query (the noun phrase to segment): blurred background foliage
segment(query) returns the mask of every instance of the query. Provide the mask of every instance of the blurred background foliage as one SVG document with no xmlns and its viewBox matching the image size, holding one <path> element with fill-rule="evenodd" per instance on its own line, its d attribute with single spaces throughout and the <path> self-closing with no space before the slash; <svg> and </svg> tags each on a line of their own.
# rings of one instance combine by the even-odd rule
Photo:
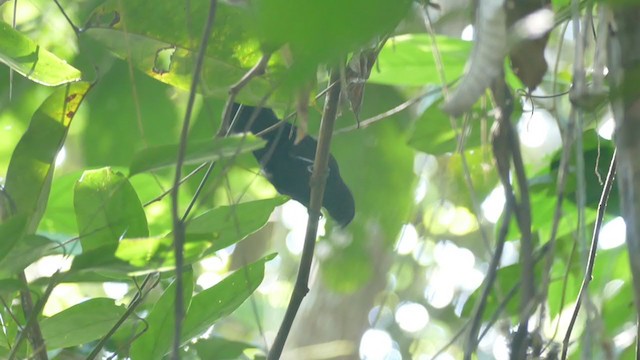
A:
<svg viewBox="0 0 640 360">
<path fill-rule="evenodd" d="M 413 99 L 415 103 L 406 110 L 360 129 L 350 108 L 344 105 L 331 149 L 356 200 L 356 219 L 345 229 L 338 229 L 329 218 L 323 219 L 310 291 L 283 356 L 288 359 L 431 359 L 460 359 L 463 342 L 448 343 L 468 321 L 487 270 L 504 198 L 489 148 L 492 104 L 487 98 L 477 104 L 464 124 L 441 111 L 443 79 L 450 82 L 462 75 L 472 47 L 466 0 L 426 8 L 437 36 L 431 37 L 424 27 L 421 4 L 408 1 L 326 1 L 306 4 L 283 1 L 220 1 L 213 36 L 208 48 L 189 139 L 194 142 L 214 138 L 229 88 L 267 52 L 274 52 L 265 75 L 251 81 L 238 99 L 254 105 L 273 90 L 268 102 L 280 116 L 291 112 L 300 85 L 319 93 L 326 85 L 326 67 L 399 26 L 382 50 L 368 82 L 359 119 L 367 119 Z M 51 188 L 37 232 L 42 253 L 15 248 L 1 261 L 0 359 L 10 354 L 17 336 L 17 321 L 25 323 L 17 296 L 21 286 L 7 269 L 25 265 L 29 289 L 39 299 L 49 284 L 56 284 L 41 313 L 41 327 L 52 359 L 84 359 L 139 294 L 147 294 L 135 312 L 104 346 L 104 356 L 159 359 L 168 351 L 167 317 L 173 302 L 170 200 L 159 196 L 171 187 L 171 167 L 127 177 L 128 169 L 141 150 L 177 142 L 208 2 L 60 0 L 62 8 L 81 32 L 76 34 L 54 2 L 47 0 L 17 1 L 16 31 L 77 69 L 93 86 L 75 116 L 57 158 Z M 184 347 L 184 358 L 220 359 L 259 358 L 275 336 L 293 285 L 306 224 L 306 208 L 280 197 L 261 175 L 253 157 L 246 153 L 220 161 L 192 212 L 194 238 L 186 256 L 193 269 L 183 276 L 195 291 L 186 295 L 188 336 L 201 338 Z M 573 153 L 548 296 L 548 312 L 538 322 L 547 352 L 555 351 L 564 333 L 583 275 L 588 243 L 604 176 L 613 152 L 610 111 L 599 111 L 585 120 L 581 153 Z M 589 348 L 595 358 L 632 358 L 633 316 L 627 259 L 623 249 L 624 225 L 614 191 L 604 227 L 588 305 L 573 332 L 570 358 L 579 358 L 582 349 Z M 536 248 L 550 239 L 563 129 L 570 113 L 569 97 L 531 98 L 517 96 L 518 127 L 529 178 Z M 3 68 L 0 76 L 0 180 L 7 179 L 10 159 L 38 107 L 56 91 Z M 512 226 L 485 317 L 498 319 L 480 343 L 478 358 L 506 359 L 510 328 L 517 323 L 517 297 L 502 305 L 505 296 L 520 279 L 518 231 Z M 547 72 L 534 95 L 561 94 L 570 87 L 573 39 L 566 21 L 552 30 L 545 54 L 555 68 Z M 202 177 L 202 171 L 189 178 L 181 187 L 181 209 L 186 208 Z M 311 100 L 308 129 L 313 136 L 318 129 L 322 101 Z M 5 24 L 13 23 L 14 1 L 0 2 L 0 16 Z M 155 286 L 141 287 L 143 275 L 160 270 Z M 89 214 L 111 206 L 99 227 Z M 587 180 L 584 204 L 578 196 L 580 178 Z M 524 87 L 512 73 L 508 83 L 514 90 Z M 569 1 L 552 1 L 555 13 L 565 8 Z M 33 354 L 23 345 L 16 358 L 27 358 Z M 77 185 L 80 178 L 93 194 L 84 195 Z M 92 229 L 115 228 L 110 234 L 96 235 Z M 128 213 L 129 220 L 108 218 L 115 213 Z M 242 231 L 229 224 L 234 213 Z M 99 252 L 91 254 L 91 241 L 97 241 Z M 222 238 L 231 246 L 220 249 L 216 244 Z M 189 319 L 205 319 L 211 323 L 191 324 Z M 185 175 L 197 167 L 186 165 Z M 13 228 L 3 225 L 4 236 Z"/>
</svg>

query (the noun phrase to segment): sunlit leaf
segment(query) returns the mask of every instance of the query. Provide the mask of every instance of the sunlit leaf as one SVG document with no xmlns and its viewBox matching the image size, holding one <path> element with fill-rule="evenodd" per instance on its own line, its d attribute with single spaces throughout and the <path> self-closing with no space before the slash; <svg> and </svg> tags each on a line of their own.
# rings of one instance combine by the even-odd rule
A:
<svg viewBox="0 0 640 360">
<path fill-rule="evenodd" d="M 204 213 L 188 222 L 186 229 L 186 239 L 184 251 L 184 261 L 188 264 L 240 241 L 261 228 L 266 224 L 275 207 L 280 205 L 286 201 L 285 197 L 280 196 L 275 198 L 252 201 L 230 206 L 221 206 Z M 174 266 L 173 239 L 170 235 L 164 236 L 141 238 L 127 238 L 120 241 L 116 253 L 116 257 L 142 269 L 163 270 L 169 270 Z"/>
<path fill-rule="evenodd" d="M 0 21 L 0 61 L 6 64 L 16 72 L 37 83 L 48 86 L 56 86 L 80 80 L 81 76 L 80 71 L 76 69 L 65 61 L 57 57 L 21 33 L 12 28 L 9 24 Z"/>
<path fill-rule="evenodd" d="M 25 229 L 26 231 L 27 219 L 23 214 L 22 216 L 15 216 L 1 223 L 0 224 L 0 263 L 3 258 L 8 255 L 14 246 L 24 235 Z"/>
<path fill-rule="evenodd" d="M 292 65 L 287 73 L 288 79 L 294 82 L 308 81 L 315 77 L 316 68 L 320 64 L 335 63 L 350 53 L 370 44 L 393 30 L 401 19 L 408 11 L 411 1 L 403 0 L 352 0 L 347 2 L 338 0 L 312 1 L 258 0 L 252 2 L 247 15 L 246 25 L 262 43 L 263 48 L 275 50 L 286 44 L 292 58 Z"/>
<path fill-rule="evenodd" d="M 201 292 L 194 296 L 186 316 L 184 324 L 183 341 L 187 341 L 205 331 L 219 319 L 230 314 L 244 302 L 255 290 L 259 286 L 263 279 L 265 262 L 274 258 L 276 254 L 272 254 L 244 267 L 237 270 L 212 287 Z"/>
<path fill-rule="evenodd" d="M 32 117 L 29 127 L 14 150 L 8 170 L 5 189 L 15 205 L 18 214 L 25 214 L 28 218 L 27 233 L 35 231 L 44 212 L 51 185 L 55 159 L 63 144 L 72 120 L 80 104 L 90 87 L 90 83 L 80 82 L 57 89 L 53 94 L 49 96 Z"/>
<path fill-rule="evenodd" d="M 218 337 L 208 337 L 210 338 L 200 340 L 195 344 L 193 345 L 199 357 L 203 359 L 232 360 L 241 358 L 245 350 L 258 348 L 258 346 L 242 342 L 229 340 Z"/>
<path fill-rule="evenodd" d="M 24 270 L 27 266 L 43 256 L 55 253 L 58 247 L 58 244 L 43 236 L 30 234 L 28 234 L 21 237 L 19 241 L 15 243 L 9 254 L 0 261 L 0 276 L 10 276 L 14 275 L 18 272 Z"/>
<path fill-rule="evenodd" d="M 120 57 L 128 59 L 136 67 L 155 79 L 185 90 L 189 89 L 199 44 L 208 11 L 208 1 L 196 1 L 187 6 L 176 7 L 175 4 L 159 2 L 154 3 L 111 0 L 96 8 L 88 21 L 85 34 L 100 42 Z M 234 84 L 257 62 L 261 55 L 257 40 L 250 38 L 241 23 L 240 15 L 241 9 L 223 2 L 217 6 L 214 30 L 205 55 L 202 82 L 204 86 L 200 88 L 204 94 L 226 99 L 230 86 Z M 277 61 L 272 61 L 268 75 L 254 79 L 240 94 L 241 99 L 257 102 L 274 86 L 269 78 L 277 69 Z"/>
<path fill-rule="evenodd" d="M 146 218 L 138 197 L 133 188 L 124 175 L 113 171 L 109 168 L 85 171 L 76 184 L 75 190 L 74 203 L 82 246 L 85 252 L 105 247 L 105 256 L 114 251 L 119 240 L 124 237 L 147 237 L 148 233 Z"/>
<path fill-rule="evenodd" d="M 428 34 L 409 34 L 393 37 L 388 40 L 378 57 L 378 61 L 371 74 L 369 81 L 382 84 L 406 86 L 423 86 L 429 84 L 442 84 L 439 68 L 434 52 L 434 46 L 438 48 L 442 63 L 443 74 L 447 82 L 452 82 L 463 74 L 466 62 L 470 55 L 473 43 L 456 38 L 441 36 L 435 36 L 436 44 L 434 45 Z"/>
<path fill-rule="evenodd" d="M 71 307 L 49 318 L 43 319 L 40 323 L 42 333 L 47 345 L 48 349 L 55 349 L 80 345 L 100 338 L 105 335 L 125 312 L 125 307 L 115 305 L 114 299 L 104 298 L 93 298 L 79 304 Z"/>
<path fill-rule="evenodd" d="M 175 279 L 157 301 L 145 321 L 149 328 L 132 344 L 130 355 L 132 360 L 149 360 L 162 359 L 171 347 L 174 331 L 176 288 Z M 188 309 L 189 305 L 192 301 L 192 295 L 194 286 L 193 281 L 193 271 L 190 269 L 186 269 L 183 273 L 183 301 L 184 309 Z"/>
<path fill-rule="evenodd" d="M 212 252 L 226 247 L 242 239 L 261 228 L 268 220 L 275 207 L 284 203 L 287 197 L 279 196 L 274 198 L 253 201 L 227 206 L 222 206 L 209 211 L 195 218 L 188 222 L 186 229 L 187 236 L 194 240 L 199 239 L 209 239 L 212 243 L 212 248 L 208 250 Z"/>
<path fill-rule="evenodd" d="M 264 146 L 265 141 L 253 135 L 236 135 L 228 137 L 189 143 L 186 151 L 184 165 L 195 164 L 199 164 L 208 161 L 214 161 L 223 158 L 232 156 L 257 149 Z M 130 176 L 143 172 L 157 170 L 169 167 L 175 166 L 179 147 L 178 145 L 167 145 L 147 148 L 136 154 L 130 168 Z"/>
<path fill-rule="evenodd" d="M 481 124 L 486 120 L 475 119 L 471 121 L 465 126 L 461 123 L 452 123 L 450 117 L 441 110 L 441 95 L 439 94 L 432 97 L 430 106 L 424 112 L 416 122 L 409 135 L 409 145 L 420 151 L 434 155 L 438 155 L 455 152 L 459 145 L 461 139 L 466 149 L 479 147 L 483 142 L 483 138 L 488 139 L 488 130 L 491 124 Z M 481 132 L 484 127 L 485 133 Z"/>
</svg>

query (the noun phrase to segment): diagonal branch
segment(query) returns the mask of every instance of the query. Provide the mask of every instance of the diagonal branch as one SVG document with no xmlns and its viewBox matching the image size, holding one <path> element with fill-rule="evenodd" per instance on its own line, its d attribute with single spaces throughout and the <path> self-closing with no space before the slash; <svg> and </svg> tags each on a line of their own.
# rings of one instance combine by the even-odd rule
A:
<svg viewBox="0 0 640 360">
<path fill-rule="evenodd" d="M 275 360 L 279 359 L 297 313 L 303 299 L 309 291 L 308 284 L 316 240 L 321 207 L 326 183 L 330 145 L 340 97 L 339 73 L 338 69 L 332 69 L 329 84 L 337 83 L 329 89 L 325 102 L 312 173 L 310 181 L 311 197 L 310 195 L 309 216 L 306 232 L 303 251 L 296 281 L 284 318 L 273 345 L 268 355 L 268 360 Z"/>
</svg>

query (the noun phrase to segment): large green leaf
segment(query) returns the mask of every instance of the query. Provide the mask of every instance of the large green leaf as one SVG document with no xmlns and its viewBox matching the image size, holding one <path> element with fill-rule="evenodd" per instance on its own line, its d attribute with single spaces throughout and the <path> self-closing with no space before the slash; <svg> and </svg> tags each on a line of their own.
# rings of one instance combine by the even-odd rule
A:
<svg viewBox="0 0 640 360">
<path fill-rule="evenodd" d="M 120 57 L 128 59 L 136 67 L 150 76 L 158 80 L 185 90 L 189 88 L 199 44 L 208 11 L 209 1 L 192 1 L 189 6 L 177 6 L 169 2 L 147 2 L 110 0 L 95 9 L 86 26 L 87 30 L 85 34 L 101 43 Z M 204 68 L 202 74 L 202 83 L 207 84 L 200 89 L 205 94 L 224 98 L 228 96 L 229 87 L 235 83 L 257 62 L 261 55 L 258 42 L 247 35 L 240 19 L 242 9 L 219 1 L 216 14 L 214 30 L 204 58 Z M 258 102 L 272 87 L 272 81 L 265 76 L 253 80 L 242 92 L 240 97 Z M 269 73 L 273 74 L 279 66 L 277 61 L 272 61 Z"/>
<path fill-rule="evenodd" d="M 218 337 L 208 337 L 210 338 L 200 340 L 195 344 L 193 346 L 201 359 L 232 360 L 241 359 L 245 350 L 258 348 L 258 346 L 243 342 L 233 341 Z"/>
<path fill-rule="evenodd" d="M 81 102 L 90 88 L 90 83 L 81 82 L 61 87 L 49 96 L 32 117 L 29 127 L 14 150 L 7 174 L 6 185 L 6 191 L 16 206 L 17 213 L 26 215 L 28 219 L 27 233 L 35 231 L 44 212 L 51 185 L 55 159 L 63 144 L 72 120 Z"/>
<path fill-rule="evenodd" d="M 170 350 L 174 332 L 174 325 L 175 313 L 174 308 L 176 296 L 176 284 L 175 280 L 164 292 L 155 305 L 145 320 L 148 327 L 146 331 L 134 342 L 131 348 L 130 356 L 132 360 L 152 360 L 161 359 Z M 183 301 L 184 309 L 188 309 L 192 299 L 192 295 L 194 286 L 193 281 L 193 271 L 190 269 L 183 272 Z"/>
<path fill-rule="evenodd" d="M 272 254 L 242 268 L 237 270 L 214 286 L 201 292 L 194 296 L 184 322 L 184 330 L 182 338 L 185 342 L 203 333 L 219 319 L 230 314 L 237 308 L 252 294 L 262 281 L 264 276 L 264 267 L 266 262 L 274 258 L 276 254 Z"/>
<path fill-rule="evenodd" d="M 262 228 L 268 220 L 275 207 L 286 201 L 285 197 L 280 196 L 275 198 L 253 201 L 230 206 L 222 206 L 209 211 L 195 218 L 188 223 L 186 230 L 187 240 L 185 244 L 184 255 L 186 263 L 191 263 L 198 260 L 207 255 L 243 240 L 246 236 Z M 118 258 L 142 269 L 167 270 L 174 266 L 173 244 L 171 235 L 166 237 L 128 238 L 120 241 L 116 254 Z"/>
<path fill-rule="evenodd" d="M 8 255 L 11 250 L 20 239 L 24 236 L 24 232 L 26 228 L 27 220 L 26 216 L 22 215 L 23 216 L 16 216 L 12 217 L 5 221 L 0 223 L 0 264 L 2 259 Z"/>
<path fill-rule="evenodd" d="M 43 256 L 62 252 L 58 246 L 58 244 L 43 236 L 30 234 L 26 234 L 20 238 L 18 242 L 14 244 L 11 250 L 0 262 L 0 276 L 13 276 L 18 272 L 23 270 L 31 263 Z"/>
<path fill-rule="evenodd" d="M 101 338 L 107 333 L 124 314 L 126 310 L 124 306 L 117 306 L 113 299 L 105 298 L 93 298 L 69 308 L 49 318 L 44 319 L 39 323 L 48 349 L 55 349 L 76 346 Z"/>
<path fill-rule="evenodd" d="M 119 269 L 125 271 L 130 268 L 120 261 L 114 258 L 114 254 L 120 239 L 127 236 L 138 237 L 148 237 L 148 230 L 146 217 L 138 196 L 126 177 L 120 173 L 114 171 L 109 168 L 85 171 L 76 184 L 74 198 L 74 205 L 83 253 L 74 259 L 73 269 L 113 265 L 113 270 Z"/>
<path fill-rule="evenodd" d="M 477 147 L 481 145 L 483 137 L 487 140 L 488 134 L 482 134 L 481 129 L 490 129 L 490 124 L 486 124 L 482 125 L 483 120 L 472 119 L 467 126 L 463 128 L 463 124 L 458 122 L 456 125 L 458 129 L 454 129 L 449 116 L 441 110 L 441 93 L 430 97 L 430 105 L 416 121 L 414 126 L 409 134 L 409 145 L 418 150 L 429 154 L 438 155 L 455 152 L 458 147 L 459 141 L 459 135 L 464 143 L 464 147 L 468 149 Z"/>
<path fill-rule="evenodd" d="M 394 37 L 388 40 L 378 57 L 378 61 L 371 74 L 369 81 L 375 83 L 404 86 L 423 86 L 429 84 L 441 84 L 441 80 L 434 54 L 434 47 L 428 34 L 409 34 Z M 436 36 L 436 44 L 441 57 L 445 79 L 448 83 L 455 80 L 463 74 L 466 62 L 471 53 L 472 43 L 455 38 Z"/>
<path fill-rule="evenodd" d="M 10 25 L 4 22 L 0 21 L 0 61 L 6 64 L 16 72 L 37 83 L 48 86 L 57 86 L 63 84 L 80 80 L 81 76 L 80 71 L 76 69 L 65 61 L 59 58 L 11 27 Z"/>
<path fill-rule="evenodd" d="M 275 207 L 284 203 L 287 198 L 283 196 L 279 196 L 274 198 L 253 201 L 227 206 L 222 206 L 211 210 L 195 218 L 188 222 L 186 229 L 187 236 L 191 239 L 195 240 L 200 239 L 206 239 L 212 241 L 212 248 L 208 251 L 215 251 L 226 247 L 244 238 L 248 235 L 256 231 L 266 224 Z"/>
<path fill-rule="evenodd" d="M 54 235 L 62 239 L 66 239 L 77 235 L 78 230 L 73 203 L 74 188 L 77 181 L 82 176 L 82 171 L 78 171 L 60 176 L 56 176 L 53 180 L 46 210 L 38 228 L 39 232 L 45 233 L 50 236 Z"/>
<path fill-rule="evenodd" d="M 257 0 L 252 2 L 246 17 L 245 23 L 261 41 L 263 48 L 275 50 L 285 44 L 292 60 L 292 64 L 285 75 L 285 83 L 302 84 L 315 80 L 318 65 L 336 63 L 345 58 L 350 53 L 366 47 L 394 29 L 408 10 L 411 2 L 406 0 L 354 0 L 348 1 L 334 0 L 312 1 L 268 0 Z"/>
<path fill-rule="evenodd" d="M 185 165 L 194 164 L 199 164 L 208 161 L 214 161 L 219 159 L 236 155 L 261 148 L 265 145 L 265 141 L 253 135 L 248 134 L 244 135 L 235 135 L 227 137 L 195 142 L 190 142 L 187 147 L 184 162 Z M 165 145 L 161 146 L 147 148 L 136 154 L 130 167 L 130 176 L 143 172 L 157 170 L 169 167 L 175 166 L 176 162 L 179 145 Z"/>
</svg>

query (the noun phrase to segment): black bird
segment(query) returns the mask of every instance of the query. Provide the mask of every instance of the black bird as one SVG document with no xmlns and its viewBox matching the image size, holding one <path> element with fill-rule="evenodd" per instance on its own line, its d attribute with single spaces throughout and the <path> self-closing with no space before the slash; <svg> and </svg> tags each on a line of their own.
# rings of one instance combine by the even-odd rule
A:
<svg viewBox="0 0 640 360">
<path fill-rule="evenodd" d="M 279 193 L 286 195 L 299 202 L 308 208 L 310 200 L 310 180 L 317 142 L 313 137 L 306 136 L 295 145 L 296 127 L 287 122 L 283 122 L 275 129 L 259 134 L 263 131 L 281 122 L 272 110 L 267 108 L 259 109 L 254 121 L 250 123 L 252 117 L 257 108 L 238 104 L 233 104 L 231 116 L 232 120 L 231 133 L 248 132 L 256 134 L 267 141 L 266 147 L 253 152 L 265 176 Z M 328 173 L 323 202 L 323 206 L 334 220 L 342 227 L 347 226 L 352 220 L 355 214 L 355 205 L 353 197 L 349 189 L 341 178 L 337 160 L 330 154 L 328 169 Z"/>
</svg>

